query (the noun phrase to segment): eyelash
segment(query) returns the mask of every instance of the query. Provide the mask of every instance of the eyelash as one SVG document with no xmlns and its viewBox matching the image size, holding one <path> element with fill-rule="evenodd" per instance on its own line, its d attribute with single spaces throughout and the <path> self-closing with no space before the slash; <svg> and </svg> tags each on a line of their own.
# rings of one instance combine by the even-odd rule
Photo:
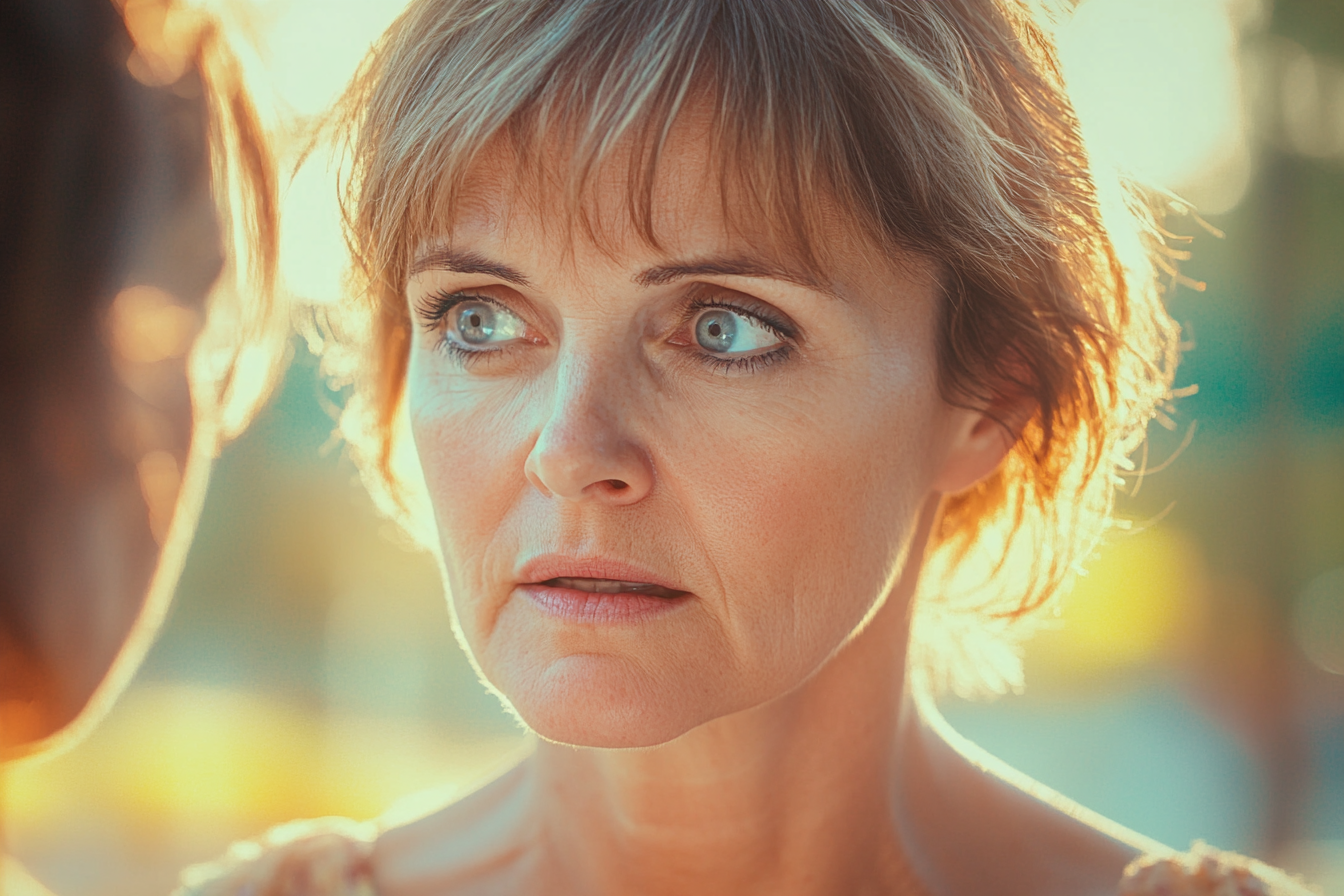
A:
<svg viewBox="0 0 1344 896">
<path fill-rule="evenodd" d="M 792 355 L 795 347 L 789 343 L 796 338 L 796 333 L 784 323 L 772 319 L 760 309 L 751 309 L 739 304 L 705 299 L 694 299 L 686 306 L 679 324 L 680 329 L 688 326 L 700 312 L 712 308 L 720 308 L 748 317 L 785 342 L 768 352 L 739 358 L 722 358 L 701 350 L 692 353 L 696 360 L 717 372 L 723 373 L 744 371 L 752 373 L 786 359 Z M 462 292 L 439 292 L 428 297 L 419 304 L 416 310 L 425 329 L 440 334 L 434 349 L 445 352 L 465 366 L 484 360 L 484 356 L 496 354 L 498 349 L 467 349 L 452 342 L 448 337 L 443 322 L 456 306 L 466 301 L 479 301 L 509 310 L 506 306 L 487 296 Z"/>
</svg>

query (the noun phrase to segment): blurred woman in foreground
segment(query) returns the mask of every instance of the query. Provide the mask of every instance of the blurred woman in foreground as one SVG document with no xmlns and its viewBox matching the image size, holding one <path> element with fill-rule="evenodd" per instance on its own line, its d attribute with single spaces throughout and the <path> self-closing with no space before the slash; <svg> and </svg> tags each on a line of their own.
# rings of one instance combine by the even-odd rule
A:
<svg viewBox="0 0 1344 896">
<path fill-rule="evenodd" d="M 222 865 L 189 873 L 188 893 L 567 894 L 927 894 L 1298 893 L 1301 886 L 1261 864 L 1213 852 L 1180 856 L 1043 788 L 957 736 L 938 715 L 930 694 L 945 681 L 1001 683 L 1013 674 L 1004 640 L 1026 629 L 1107 529 L 1116 476 L 1169 392 L 1178 340 L 1151 263 L 1162 241 L 1140 197 L 1090 169 L 1045 28 L 1011 0 L 640 0 L 418 0 L 377 46 L 346 100 L 352 163 L 346 207 L 352 247 L 367 287 L 334 323 L 331 368 L 356 384 L 342 424 L 376 495 L 438 554 L 458 634 L 482 678 L 540 739 L 534 755 L 472 795 L 415 821 L 367 831 L 365 848 L 313 826 L 295 842 L 240 849 Z"/>
<path fill-rule="evenodd" d="M 180 33 L 171 59 L 164 44 L 137 46 L 108 0 L 23 1 L 0 8 L 0 384 L 0 715 L 0 760 L 9 761 L 59 748 L 78 739 L 104 712 L 137 667 L 168 605 L 193 531 L 213 458 L 222 440 L 236 432 L 265 393 L 264 385 L 275 366 L 279 318 L 267 300 L 274 263 L 273 177 L 249 104 L 222 45 L 204 18 Z M 40 891 L 0 846 L 0 881 L 6 895 Z M 236 355 L 246 340 L 255 346 L 247 391 L 238 388 Z M 234 195 L 233 219 L 219 217 L 214 196 Z"/>
</svg>

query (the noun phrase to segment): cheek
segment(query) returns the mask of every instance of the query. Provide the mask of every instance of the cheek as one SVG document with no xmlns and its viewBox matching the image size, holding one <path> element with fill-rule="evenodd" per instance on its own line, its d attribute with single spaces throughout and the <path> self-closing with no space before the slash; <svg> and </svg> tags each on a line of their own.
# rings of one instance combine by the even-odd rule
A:
<svg viewBox="0 0 1344 896">
<path fill-rule="evenodd" d="M 688 533 L 707 556 L 722 587 L 722 606 L 717 610 L 741 667 L 776 685 L 810 673 L 852 633 L 892 583 L 918 511 L 929 491 L 931 458 L 937 452 L 940 404 L 928 365 L 899 363 L 899 357 L 883 365 L 826 370 L 795 388 L 779 390 L 768 400 L 737 404 L 732 413 L 694 412 L 678 428 L 697 435 L 668 446 L 666 469 L 672 504 L 683 509 Z"/>
<path fill-rule="evenodd" d="M 526 481 L 522 471 L 528 447 L 525 409 L 507 396 L 492 395 L 454 385 L 451 379 L 423 372 L 413 356 L 408 376 L 407 400 L 412 432 L 433 509 L 453 605 L 467 640 L 474 650 L 499 598 L 489 592 L 489 583 L 506 580 L 511 573 L 515 554 L 509 516 Z"/>
</svg>

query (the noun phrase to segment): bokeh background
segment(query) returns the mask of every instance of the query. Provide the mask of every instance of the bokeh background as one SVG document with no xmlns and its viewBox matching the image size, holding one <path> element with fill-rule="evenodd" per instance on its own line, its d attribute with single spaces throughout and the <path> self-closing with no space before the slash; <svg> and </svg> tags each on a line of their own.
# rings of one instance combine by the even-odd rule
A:
<svg viewBox="0 0 1344 896">
<path fill-rule="evenodd" d="M 1111 538 L 1052 626 L 1026 645 L 1027 691 L 991 702 L 944 701 L 953 726 L 1034 777 L 1128 826 L 1180 848 L 1195 838 L 1258 855 L 1306 874 L 1330 893 L 1344 893 L 1344 3 L 1327 0 L 1087 0 L 1061 28 L 1062 60 L 1095 152 L 1195 203 L 1200 216 L 1174 217 L 1167 226 L 1190 239 L 1171 302 L 1188 344 L 1177 385 L 1198 387 L 1152 435 L 1145 476 L 1128 480 L 1118 511 L 1133 524 Z M 526 735 L 476 679 L 450 630 L 434 566 L 374 513 L 332 428 L 343 395 L 324 382 L 304 341 L 296 338 L 285 379 L 251 429 L 222 453 L 170 620 L 133 685 L 91 738 L 60 756 L 12 767 L 4 786 L 7 843 L 38 877 L 63 896 L 167 893 L 181 865 L 216 857 L 230 842 L 292 817 L 406 811 L 475 785 L 528 748 Z M 202 4 L 238 37 L 239 55 L 287 171 L 293 172 L 309 130 L 400 4 L 357 0 L 221 0 Z M 341 289 L 341 244 L 328 167 L 320 151 L 285 182 L 282 271 L 286 290 L 309 303 L 335 300 Z M 138 79 L 172 88 L 172 18 L 162 0 L 125 0 L 124 13 L 140 49 L 127 63 Z"/>
</svg>

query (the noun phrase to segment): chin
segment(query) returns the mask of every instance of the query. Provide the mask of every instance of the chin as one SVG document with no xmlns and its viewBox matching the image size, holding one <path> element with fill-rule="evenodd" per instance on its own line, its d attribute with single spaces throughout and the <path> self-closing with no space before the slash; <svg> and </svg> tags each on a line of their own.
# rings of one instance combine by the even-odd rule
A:
<svg viewBox="0 0 1344 896">
<path fill-rule="evenodd" d="M 666 743 L 720 714 L 697 704 L 690 693 L 709 689 L 693 688 L 668 689 L 667 682 L 655 682 L 648 672 L 621 658 L 580 654 L 551 661 L 537 679 L 520 687 L 502 689 L 520 718 L 539 736 L 552 742 L 581 747 L 613 749 L 651 747 Z"/>
</svg>

